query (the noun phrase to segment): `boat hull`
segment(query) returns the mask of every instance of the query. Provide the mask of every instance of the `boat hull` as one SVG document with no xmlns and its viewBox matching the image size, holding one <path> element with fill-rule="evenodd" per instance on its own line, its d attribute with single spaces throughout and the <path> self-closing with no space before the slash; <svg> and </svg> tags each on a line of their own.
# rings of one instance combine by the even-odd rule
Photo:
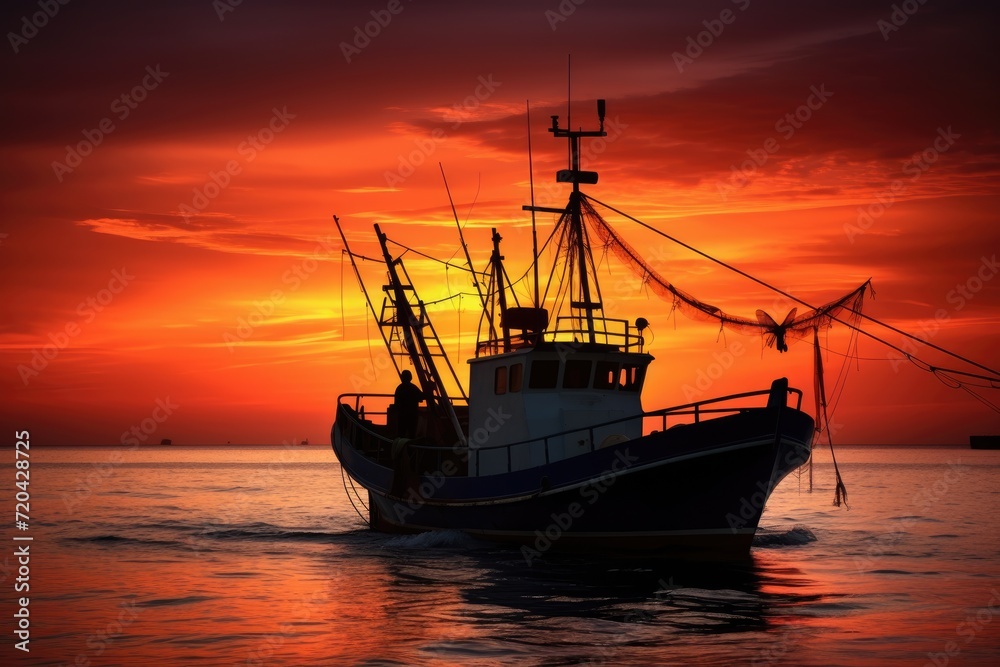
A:
<svg viewBox="0 0 1000 667">
<path fill-rule="evenodd" d="M 519 471 L 481 477 L 450 474 L 448 464 L 424 471 L 379 465 L 350 445 L 350 429 L 333 426 L 334 447 L 347 473 L 369 491 L 370 525 L 384 532 L 419 532 L 431 530 L 458 530 L 483 539 L 522 545 L 522 552 L 529 561 L 549 551 L 647 557 L 732 559 L 746 557 L 768 496 L 781 479 L 808 460 L 814 424 L 812 418 L 798 410 L 786 406 L 755 409 L 668 429 L 558 462 Z M 337 423 L 351 418 L 344 412 Z"/>
</svg>

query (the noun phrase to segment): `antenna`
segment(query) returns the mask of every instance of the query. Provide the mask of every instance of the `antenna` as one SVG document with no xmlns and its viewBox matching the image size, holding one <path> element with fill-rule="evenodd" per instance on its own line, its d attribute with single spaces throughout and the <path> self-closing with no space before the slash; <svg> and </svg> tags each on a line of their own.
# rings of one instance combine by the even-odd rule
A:
<svg viewBox="0 0 1000 667">
<path fill-rule="evenodd" d="M 540 308 L 539 287 L 538 262 L 538 246 L 536 222 L 535 209 L 535 201 L 533 179 L 533 168 L 531 142 L 530 103 L 526 100 L 527 139 L 528 145 L 529 176 L 531 207 L 532 233 L 533 262 L 534 282 L 534 308 Z"/>
<path fill-rule="evenodd" d="M 571 54 L 567 54 L 567 128 L 572 131 L 571 112 Z"/>
<path fill-rule="evenodd" d="M 568 54 L 567 59 L 567 124 L 571 130 L 572 129 L 571 116 L 571 54 Z"/>
</svg>

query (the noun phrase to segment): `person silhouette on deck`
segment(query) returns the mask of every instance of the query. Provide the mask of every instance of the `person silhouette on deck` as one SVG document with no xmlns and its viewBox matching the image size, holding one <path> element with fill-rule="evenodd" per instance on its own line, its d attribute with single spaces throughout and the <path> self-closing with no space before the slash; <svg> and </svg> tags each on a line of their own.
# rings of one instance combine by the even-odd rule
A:
<svg viewBox="0 0 1000 667">
<path fill-rule="evenodd" d="M 421 401 L 425 400 L 425 396 L 421 389 L 412 384 L 412 373 L 408 370 L 403 370 L 400 375 L 401 382 L 396 389 L 394 395 L 394 410 L 396 414 L 397 426 L 397 437 L 415 438 L 418 416 L 418 408 Z"/>
</svg>

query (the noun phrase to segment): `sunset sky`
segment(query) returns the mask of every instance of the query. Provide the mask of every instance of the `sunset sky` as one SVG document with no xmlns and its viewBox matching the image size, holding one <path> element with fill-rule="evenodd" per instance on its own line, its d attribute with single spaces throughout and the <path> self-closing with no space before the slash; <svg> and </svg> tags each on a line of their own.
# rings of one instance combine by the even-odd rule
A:
<svg viewBox="0 0 1000 667">
<path fill-rule="evenodd" d="M 565 167 L 565 146 L 546 133 L 552 113 L 566 118 L 566 55 L 572 54 L 572 125 L 596 127 L 595 98 L 607 98 L 609 138 L 586 161 L 601 177 L 588 193 L 814 304 L 830 301 L 871 278 L 875 291 L 864 312 L 993 368 L 1000 368 L 1000 222 L 997 10 L 989 2 L 763 2 L 612 2 L 608 0 L 478 3 L 391 0 L 368 2 L 42 2 L 5 3 L 4 14 L 0 246 L 4 315 L 0 321 L 2 420 L 6 431 L 29 429 L 36 444 L 116 444 L 145 419 L 157 422 L 147 441 L 189 444 L 327 442 L 336 399 L 343 391 L 391 392 L 397 382 L 342 252 L 331 215 L 338 214 L 357 252 L 377 254 L 371 224 L 378 221 L 391 238 L 448 260 L 457 250 L 457 235 L 438 166 L 443 164 L 475 263 L 485 265 L 492 225 L 500 228 L 511 276 L 526 271 L 530 241 L 526 103 L 529 99 L 537 202 L 551 207 L 564 203 L 568 188 L 554 183 L 554 171 Z M 692 389 L 702 397 L 761 388 L 785 375 L 812 400 L 812 349 L 801 341 L 784 354 L 706 323 L 668 315 L 670 305 L 647 293 L 629 270 L 597 249 L 606 299 L 618 316 L 650 320 L 654 361 L 643 402 L 647 410 L 683 402 Z M 1000 433 L 998 413 L 908 363 L 891 362 L 888 349 L 863 338 L 833 415 L 836 443 L 966 443 L 970 434 Z M 793 304 L 611 213 L 606 218 L 662 275 L 700 299 L 747 318 L 761 307 L 780 322 Z M 432 316 L 461 375 L 465 376 L 479 314 L 474 299 L 464 295 L 435 305 Z M 425 301 L 471 292 L 467 276 L 410 256 L 407 265 Z M 838 326 L 824 340 L 829 387 L 841 374 L 849 336 Z M 913 351 L 930 363 L 976 371 L 923 346 Z M 380 268 L 365 264 L 369 287 L 380 296 Z M 865 324 L 872 333 L 903 346 L 901 336 Z M 538 216 L 542 237 L 550 232 L 554 215 Z M 998 389 L 980 389 L 986 399 L 1000 404 Z"/>
</svg>

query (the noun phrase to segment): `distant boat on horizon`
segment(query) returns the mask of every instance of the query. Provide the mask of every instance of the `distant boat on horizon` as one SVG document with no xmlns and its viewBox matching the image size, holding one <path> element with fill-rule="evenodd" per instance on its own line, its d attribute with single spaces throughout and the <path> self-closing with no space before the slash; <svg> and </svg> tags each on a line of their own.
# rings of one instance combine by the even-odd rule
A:
<svg viewBox="0 0 1000 667">
<path fill-rule="evenodd" d="M 1000 435 L 970 435 L 970 447 L 973 449 L 988 450 L 1000 450 Z"/>
</svg>

